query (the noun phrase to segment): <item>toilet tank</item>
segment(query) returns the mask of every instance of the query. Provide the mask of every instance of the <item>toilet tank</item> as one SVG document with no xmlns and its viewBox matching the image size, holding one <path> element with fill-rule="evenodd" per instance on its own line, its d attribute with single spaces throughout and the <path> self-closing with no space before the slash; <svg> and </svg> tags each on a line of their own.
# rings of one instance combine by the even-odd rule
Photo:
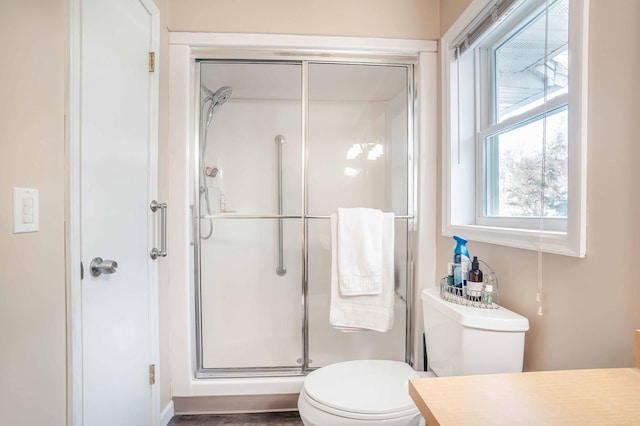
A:
<svg viewBox="0 0 640 426">
<path fill-rule="evenodd" d="M 428 368 L 438 376 L 448 376 L 521 372 L 523 367 L 525 333 L 529 328 L 528 319 L 505 308 L 489 309 L 469 307 L 448 302 L 440 298 L 438 288 L 430 288 L 422 291 L 423 312 Z"/>
</svg>

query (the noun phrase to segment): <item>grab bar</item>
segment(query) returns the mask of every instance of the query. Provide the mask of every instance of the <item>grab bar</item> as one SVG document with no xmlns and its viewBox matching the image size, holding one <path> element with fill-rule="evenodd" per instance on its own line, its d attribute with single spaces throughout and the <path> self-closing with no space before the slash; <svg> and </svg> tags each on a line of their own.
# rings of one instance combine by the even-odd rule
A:
<svg viewBox="0 0 640 426">
<path fill-rule="evenodd" d="M 277 182 L 278 190 L 278 215 L 282 215 L 283 211 L 282 176 L 282 147 L 285 141 L 285 137 L 282 135 L 278 135 L 275 137 L 275 141 L 277 148 L 277 172 L 278 184 Z M 284 266 L 283 251 L 283 220 L 281 217 L 278 221 L 279 230 L 278 231 L 278 265 L 276 272 L 278 276 L 284 276 L 286 273 L 286 267 Z"/>
<path fill-rule="evenodd" d="M 158 257 L 165 257 L 167 254 L 166 236 L 167 224 L 166 218 L 167 204 L 165 203 L 159 203 L 155 200 L 153 200 L 150 205 L 151 211 L 155 213 L 158 210 L 160 210 L 161 233 L 160 234 L 160 249 L 156 248 L 152 248 L 150 255 L 151 259 L 155 260 Z"/>
</svg>

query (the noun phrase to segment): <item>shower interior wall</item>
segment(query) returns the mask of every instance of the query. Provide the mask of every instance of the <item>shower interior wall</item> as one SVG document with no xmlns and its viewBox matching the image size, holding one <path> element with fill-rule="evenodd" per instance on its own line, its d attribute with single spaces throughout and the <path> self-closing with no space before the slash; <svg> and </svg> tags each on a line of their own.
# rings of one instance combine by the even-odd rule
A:
<svg viewBox="0 0 640 426">
<path fill-rule="evenodd" d="M 326 215 L 334 212 L 339 207 L 372 207 L 402 215 L 407 215 L 407 90 L 401 90 L 395 97 L 382 101 L 334 101 L 312 102 L 310 106 L 309 211 L 310 215 Z M 380 359 L 405 360 L 407 231 L 407 220 L 396 220 L 395 237 L 395 283 L 397 287 L 394 308 L 394 325 L 392 330 L 386 333 L 373 332 L 345 333 L 335 330 L 329 323 L 331 255 L 330 224 L 328 220 L 316 219 L 309 223 L 309 353 L 311 367 L 318 367 L 341 361 L 359 359 Z M 381 143 L 385 154 L 377 160 L 368 160 L 364 154 L 353 160 L 346 160 L 346 154 L 355 143 Z M 359 173 L 353 177 L 348 173 Z"/>
<path fill-rule="evenodd" d="M 284 219 L 283 250 L 287 274 L 277 276 L 277 219 L 213 219 L 214 233 L 210 239 L 201 239 L 200 279 L 202 327 L 202 364 L 204 368 L 300 367 L 302 353 L 302 219 Z M 206 178 L 214 215 L 277 215 L 277 148 L 273 138 L 283 134 L 283 214 L 301 216 L 303 208 L 302 108 L 300 96 L 301 78 L 300 65 L 265 65 L 201 64 L 201 81 L 212 90 L 233 84 L 235 93 L 225 104 L 216 109 L 208 135 L 205 164 L 220 170 L 215 178 Z M 308 215 L 329 215 L 339 207 L 372 207 L 402 215 L 408 215 L 408 126 L 406 70 L 397 66 L 392 72 L 405 78 L 394 95 L 385 99 L 346 98 L 340 87 L 314 92 L 314 76 L 322 80 L 324 64 L 311 64 L 309 98 Z M 342 333 L 329 326 L 331 244 L 329 219 L 308 219 L 309 366 L 313 368 L 344 360 L 371 358 L 405 360 L 406 310 L 407 220 L 396 220 L 395 260 L 397 289 L 394 326 L 391 332 Z M 384 154 L 377 160 L 366 160 L 366 152 L 355 159 L 346 159 L 347 153 L 353 144 L 382 144 Z M 270 84 L 288 86 L 275 94 L 263 87 Z M 260 78 L 250 72 L 245 81 L 238 77 L 254 66 Z M 218 213 L 222 193 L 226 212 Z M 224 79 L 223 75 L 234 75 L 233 83 Z M 203 234 L 209 223 L 202 219 Z M 326 86 L 326 81 L 318 84 L 318 88 Z"/>
</svg>

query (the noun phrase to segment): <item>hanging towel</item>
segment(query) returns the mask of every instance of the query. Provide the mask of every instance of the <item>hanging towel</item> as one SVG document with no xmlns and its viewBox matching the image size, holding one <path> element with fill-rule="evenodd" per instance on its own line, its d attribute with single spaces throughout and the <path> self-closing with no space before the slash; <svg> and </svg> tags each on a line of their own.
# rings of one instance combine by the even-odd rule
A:
<svg viewBox="0 0 640 426">
<path fill-rule="evenodd" d="M 385 332 L 393 329 L 394 312 L 394 213 L 382 213 L 381 235 L 382 239 L 380 263 L 382 291 L 379 295 L 344 296 L 339 289 L 338 266 L 338 224 L 339 220 L 336 214 L 331 215 L 331 227 L 332 247 L 330 325 L 342 331 L 355 331 L 370 330 Z"/>
<path fill-rule="evenodd" d="M 382 293 L 381 263 L 382 253 L 382 211 L 368 208 L 338 208 L 337 253 L 339 287 L 341 295 L 345 296 L 368 295 L 378 295 Z"/>
</svg>

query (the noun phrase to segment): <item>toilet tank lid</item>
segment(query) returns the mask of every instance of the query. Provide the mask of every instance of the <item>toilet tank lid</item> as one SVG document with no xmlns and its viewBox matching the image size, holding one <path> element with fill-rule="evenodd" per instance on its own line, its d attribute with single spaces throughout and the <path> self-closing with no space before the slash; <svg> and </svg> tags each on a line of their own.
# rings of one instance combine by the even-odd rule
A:
<svg viewBox="0 0 640 426">
<path fill-rule="evenodd" d="M 422 299 L 424 303 L 439 311 L 465 327 L 497 331 L 522 332 L 529 330 L 529 322 L 527 318 L 503 307 L 496 309 L 477 308 L 460 305 L 443 300 L 439 294 L 439 288 L 436 287 L 423 290 L 422 295 Z"/>
</svg>

